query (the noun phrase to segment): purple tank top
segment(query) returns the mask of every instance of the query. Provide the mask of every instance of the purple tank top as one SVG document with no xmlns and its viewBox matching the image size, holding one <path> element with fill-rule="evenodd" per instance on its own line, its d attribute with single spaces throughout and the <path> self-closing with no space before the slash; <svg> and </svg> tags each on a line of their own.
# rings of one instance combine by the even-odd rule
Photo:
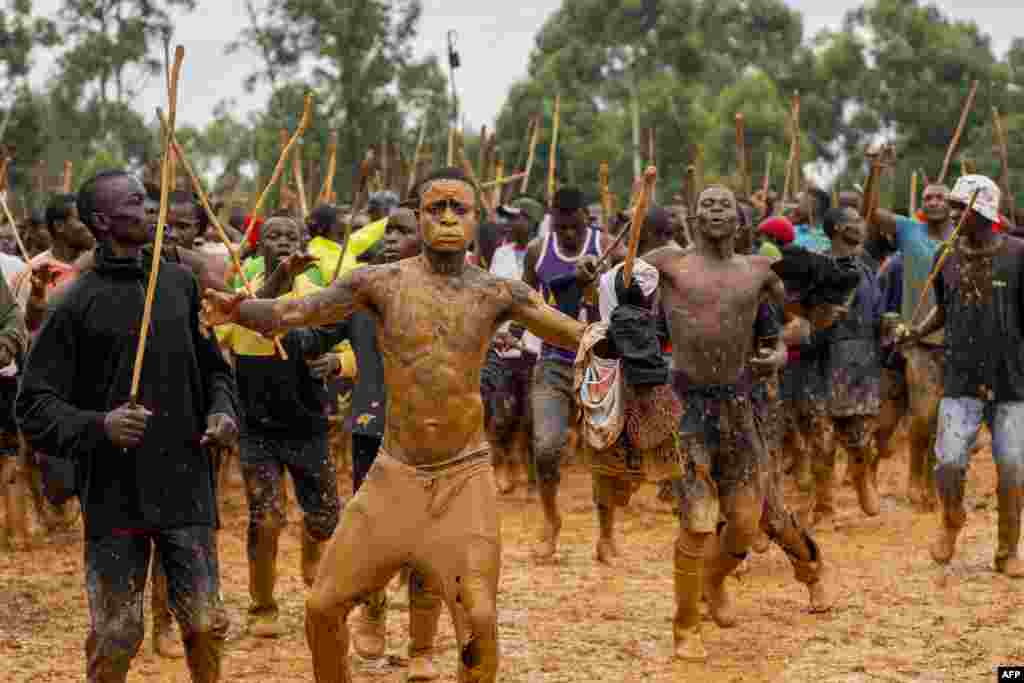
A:
<svg viewBox="0 0 1024 683">
<path fill-rule="evenodd" d="M 588 229 L 582 250 L 574 256 L 565 256 L 559 249 L 554 233 L 550 232 L 545 236 L 535 270 L 541 293 L 547 303 L 567 315 L 585 322 L 599 320 L 599 313 L 596 305 L 585 305 L 582 300 L 582 293 L 575 284 L 576 263 L 584 256 L 589 255 L 600 256 L 599 231 L 592 229 Z M 568 351 L 543 343 L 541 357 L 558 359 L 570 363 L 574 362 L 576 355 L 574 351 Z M 567 285 L 553 288 L 553 282 Z"/>
</svg>

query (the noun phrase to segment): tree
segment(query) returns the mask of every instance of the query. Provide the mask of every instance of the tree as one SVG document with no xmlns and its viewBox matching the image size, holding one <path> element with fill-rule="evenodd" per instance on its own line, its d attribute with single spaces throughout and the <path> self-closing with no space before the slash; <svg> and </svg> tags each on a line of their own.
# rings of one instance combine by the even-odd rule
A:
<svg viewBox="0 0 1024 683">
<path fill-rule="evenodd" d="M 170 38 L 173 31 L 170 11 L 176 9 L 195 10 L 196 0 L 64 0 L 58 15 L 68 48 L 57 60 L 61 75 L 55 87 L 55 97 L 63 114 L 79 133 L 91 131 L 90 140 L 121 146 L 114 156 L 141 163 L 146 160 L 150 146 L 141 143 L 139 133 L 147 128 L 145 121 L 130 105 L 145 80 L 164 74 L 163 61 L 152 56 L 153 47 Z"/>
<path fill-rule="evenodd" d="M 260 8 L 248 0 L 249 24 L 229 50 L 238 50 L 243 44 L 256 50 L 263 60 L 262 69 L 248 77 L 246 84 L 250 89 L 263 80 L 276 88 L 273 98 L 279 98 L 283 88 L 297 84 L 316 93 L 319 126 L 340 131 L 336 180 L 339 197 L 348 196 L 352 177 L 370 144 L 401 140 L 409 150 L 416 143 L 412 139 L 413 115 L 430 115 L 432 123 L 448 111 L 445 77 L 435 57 L 418 60 L 413 57 L 412 47 L 422 9 L 419 0 L 271 0 Z M 446 127 L 430 126 L 428 141 L 436 151 L 446 145 Z M 283 124 L 279 112 L 270 112 L 268 124 L 275 131 Z M 301 104 L 291 103 L 287 113 L 294 118 L 301 110 Z"/>
<path fill-rule="evenodd" d="M 740 110 L 748 117 L 748 146 L 753 154 L 752 174 L 760 176 L 768 149 L 774 149 L 777 169 L 784 159 L 785 115 L 793 88 L 816 85 L 812 51 L 802 45 L 802 20 L 780 0 L 725 0 L 715 3 L 698 0 L 627 1 L 566 0 L 538 32 L 526 80 L 513 86 L 497 123 L 505 147 L 519 150 L 528 119 L 561 92 L 563 113 L 559 159 L 560 168 L 571 161 L 579 185 L 596 190 L 599 163 L 606 160 L 610 164 L 613 190 L 625 198 L 639 165 L 647 156 L 642 130 L 654 129 L 662 199 L 677 190 L 698 143 L 704 145 L 705 166 L 711 175 L 729 176 L 735 169 L 734 116 Z M 804 104 L 822 124 L 834 116 L 832 106 L 812 100 Z M 550 136 L 550 123 L 545 123 L 545 136 Z"/>
</svg>

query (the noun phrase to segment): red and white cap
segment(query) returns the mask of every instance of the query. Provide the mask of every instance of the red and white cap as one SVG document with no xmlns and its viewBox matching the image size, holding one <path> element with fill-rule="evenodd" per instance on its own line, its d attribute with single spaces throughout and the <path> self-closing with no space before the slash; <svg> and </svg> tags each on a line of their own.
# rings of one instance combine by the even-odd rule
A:
<svg viewBox="0 0 1024 683">
<path fill-rule="evenodd" d="M 994 223 L 999 223 L 1001 219 L 999 212 L 1001 193 L 996 183 L 988 177 L 981 175 L 967 175 L 959 178 L 949 196 L 949 200 L 969 205 L 971 198 L 976 190 L 978 194 L 973 207 L 977 213 Z"/>
</svg>

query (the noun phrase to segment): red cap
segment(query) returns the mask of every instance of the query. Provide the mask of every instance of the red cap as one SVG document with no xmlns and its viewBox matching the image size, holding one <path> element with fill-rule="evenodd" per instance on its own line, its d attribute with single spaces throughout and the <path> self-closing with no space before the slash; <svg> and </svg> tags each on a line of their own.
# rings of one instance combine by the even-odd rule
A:
<svg viewBox="0 0 1024 683">
<path fill-rule="evenodd" d="M 781 216 L 773 216 L 761 222 L 757 230 L 762 233 L 778 240 L 785 245 L 793 242 L 796 236 L 794 227 L 790 220 Z"/>
</svg>

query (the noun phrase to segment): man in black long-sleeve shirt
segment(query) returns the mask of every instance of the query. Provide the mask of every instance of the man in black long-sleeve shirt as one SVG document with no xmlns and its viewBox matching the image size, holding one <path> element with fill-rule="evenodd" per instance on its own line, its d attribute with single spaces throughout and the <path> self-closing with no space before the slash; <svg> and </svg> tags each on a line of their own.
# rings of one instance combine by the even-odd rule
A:
<svg viewBox="0 0 1024 683">
<path fill-rule="evenodd" d="M 88 681 L 123 681 L 144 636 L 142 595 L 152 547 L 157 547 L 168 579 L 170 603 L 182 630 L 192 680 L 205 683 L 219 680 L 221 655 L 228 624 L 219 595 L 219 577 L 215 533 L 218 523 L 212 462 L 206 446 L 212 443 L 227 444 L 237 435 L 237 401 L 231 371 L 211 338 L 203 337 L 199 324 L 200 291 L 195 277 L 185 268 L 164 262 L 158 277 L 136 407 L 128 401 L 150 265 L 139 253 L 149 237 L 143 210 L 145 191 L 138 180 L 122 170 L 99 174 L 81 186 L 77 211 L 99 241 L 94 268 L 84 273 L 56 299 L 29 355 L 16 408 L 21 429 L 36 449 L 77 463 L 77 486 L 85 523 L 85 565 L 92 626 L 86 645 Z"/>
</svg>

